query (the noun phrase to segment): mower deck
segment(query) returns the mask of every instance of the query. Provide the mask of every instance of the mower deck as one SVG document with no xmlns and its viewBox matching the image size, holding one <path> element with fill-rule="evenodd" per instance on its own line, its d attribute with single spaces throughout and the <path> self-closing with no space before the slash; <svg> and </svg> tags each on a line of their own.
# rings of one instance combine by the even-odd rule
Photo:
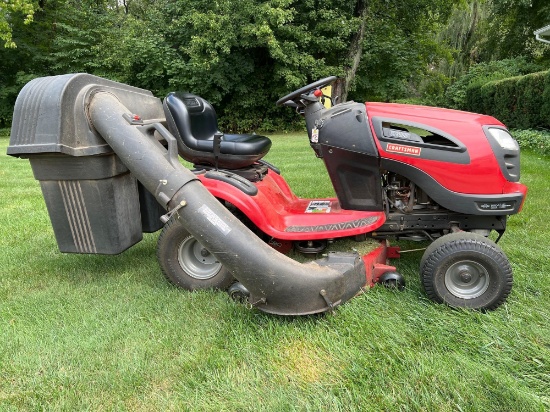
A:
<svg viewBox="0 0 550 412">
<path fill-rule="evenodd" d="M 399 247 L 389 246 L 388 240 L 376 240 L 368 237 L 365 241 L 357 242 L 350 239 L 339 239 L 329 244 L 327 248 L 321 253 L 325 254 L 333 252 L 357 252 L 361 257 L 365 266 L 365 273 L 366 279 L 365 287 L 373 287 L 384 273 L 397 271 L 396 267 L 388 264 L 389 259 L 399 258 Z M 301 263 L 312 261 L 320 257 L 320 253 L 314 253 L 306 255 L 293 250 L 288 252 L 288 256 Z"/>
</svg>

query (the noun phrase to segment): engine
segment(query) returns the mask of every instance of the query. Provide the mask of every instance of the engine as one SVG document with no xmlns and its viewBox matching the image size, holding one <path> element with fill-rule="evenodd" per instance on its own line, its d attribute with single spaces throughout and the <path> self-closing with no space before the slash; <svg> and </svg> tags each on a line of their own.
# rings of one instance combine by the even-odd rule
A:
<svg viewBox="0 0 550 412">
<path fill-rule="evenodd" d="M 441 207 L 428 197 L 424 191 L 413 182 L 395 173 L 388 172 L 382 175 L 383 188 L 387 211 L 398 211 L 402 213 L 409 214 L 415 211 L 426 210 L 437 210 Z"/>
<path fill-rule="evenodd" d="M 493 229 L 497 232 L 500 239 L 506 228 L 506 216 L 483 216 L 463 214 L 451 211 L 443 207 L 429 197 L 423 189 L 410 180 L 394 172 L 383 172 L 382 179 L 383 199 L 387 218 L 386 223 L 372 235 L 379 238 L 394 237 L 416 241 L 433 240 L 452 231 L 461 230 L 473 232 L 488 236 Z"/>
</svg>

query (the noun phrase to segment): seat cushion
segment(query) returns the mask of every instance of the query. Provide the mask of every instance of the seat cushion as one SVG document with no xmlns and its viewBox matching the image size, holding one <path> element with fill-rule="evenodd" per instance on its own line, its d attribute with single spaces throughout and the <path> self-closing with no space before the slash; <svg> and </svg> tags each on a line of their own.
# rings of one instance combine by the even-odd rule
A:
<svg viewBox="0 0 550 412">
<path fill-rule="evenodd" d="M 264 154 L 268 152 L 271 146 L 271 140 L 264 136 L 248 134 L 237 135 L 233 134 L 224 134 L 223 138 L 222 138 L 220 151 L 225 154 L 246 155 Z"/>
</svg>

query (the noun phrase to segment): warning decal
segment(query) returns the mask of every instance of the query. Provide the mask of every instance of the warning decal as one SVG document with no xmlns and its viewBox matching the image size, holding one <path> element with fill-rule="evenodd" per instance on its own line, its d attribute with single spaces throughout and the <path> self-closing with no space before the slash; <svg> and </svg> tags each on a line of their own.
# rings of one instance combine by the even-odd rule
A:
<svg viewBox="0 0 550 412">
<path fill-rule="evenodd" d="M 314 143 L 318 143 L 319 135 L 319 129 L 316 127 L 312 129 L 311 136 L 311 142 Z"/>
<path fill-rule="evenodd" d="M 421 152 L 421 148 L 403 145 L 398 144 L 388 143 L 386 149 L 386 151 L 396 153 L 412 155 L 416 156 L 420 156 Z"/>
<path fill-rule="evenodd" d="M 305 211 L 305 213 L 330 213 L 331 207 L 331 201 L 316 200 L 314 201 L 310 201 Z"/>
<path fill-rule="evenodd" d="M 200 213 L 208 219 L 208 221 L 222 233 L 226 236 L 232 229 L 213 211 L 204 203 L 198 210 L 199 214 Z"/>
</svg>

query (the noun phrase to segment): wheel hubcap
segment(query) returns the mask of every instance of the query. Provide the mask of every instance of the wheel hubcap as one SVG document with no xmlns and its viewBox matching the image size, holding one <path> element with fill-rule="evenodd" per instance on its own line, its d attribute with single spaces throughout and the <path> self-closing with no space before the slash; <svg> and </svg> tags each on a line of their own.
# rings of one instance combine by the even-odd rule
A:
<svg viewBox="0 0 550 412">
<path fill-rule="evenodd" d="M 469 272 L 465 271 L 460 273 L 460 280 L 465 283 L 468 283 L 472 281 L 472 276 Z"/>
<path fill-rule="evenodd" d="M 222 266 L 213 255 L 198 242 L 194 237 L 190 236 L 183 240 L 178 249 L 178 261 L 183 270 L 190 276 L 196 279 L 204 280 L 212 278 L 218 273 Z"/>
<path fill-rule="evenodd" d="M 460 261 L 450 266 L 445 273 L 445 286 L 454 296 L 464 299 L 473 299 L 479 297 L 488 289 L 490 280 L 489 275 L 484 266 L 474 261 Z"/>
</svg>

